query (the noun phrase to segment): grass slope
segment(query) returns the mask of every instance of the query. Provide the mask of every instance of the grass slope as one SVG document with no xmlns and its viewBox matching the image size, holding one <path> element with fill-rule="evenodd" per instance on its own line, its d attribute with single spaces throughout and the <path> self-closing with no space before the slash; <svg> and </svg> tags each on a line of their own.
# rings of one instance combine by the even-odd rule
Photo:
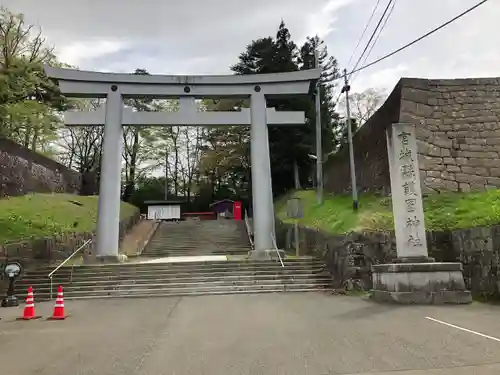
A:
<svg viewBox="0 0 500 375">
<path fill-rule="evenodd" d="M 301 197 L 304 203 L 304 218 L 298 220 L 302 225 L 321 229 L 334 234 L 341 234 L 356 231 L 378 231 L 393 230 L 393 222 L 391 198 L 364 194 L 360 196 L 360 207 L 357 213 L 353 212 L 351 196 L 326 196 L 322 207 L 316 204 L 314 191 L 296 191 L 290 195 L 283 197 L 276 202 L 276 212 L 279 218 L 287 222 L 294 222 L 286 217 L 286 201 L 290 196 Z M 495 189 L 482 192 L 468 193 L 448 193 L 434 194 L 424 198 L 425 223 L 427 230 L 449 230 L 481 226 L 488 226 L 500 223 L 500 190 Z"/>
<path fill-rule="evenodd" d="M 51 236 L 66 232 L 83 232 L 95 230 L 97 216 L 98 196 L 81 196 L 66 194 L 30 194 L 24 196 L 7 198 L 0 200 L 0 244 L 32 238 Z M 127 203 L 122 203 L 120 217 L 125 218 L 133 215 L 137 208 Z"/>
</svg>

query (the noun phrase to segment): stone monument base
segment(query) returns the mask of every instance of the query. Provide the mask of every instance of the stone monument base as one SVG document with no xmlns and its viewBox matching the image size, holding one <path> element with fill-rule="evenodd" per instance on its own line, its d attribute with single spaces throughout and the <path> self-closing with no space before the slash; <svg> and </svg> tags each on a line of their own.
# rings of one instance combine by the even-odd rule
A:
<svg viewBox="0 0 500 375">
<path fill-rule="evenodd" d="M 399 257 L 395 259 L 392 260 L 392 263 L 396 264 L 397 263 L 434 263 L 435 259 L 430 257 L 424 256 L 415 256 L 413 257 Z"/>
<path fill-rule="evenodd" d="M 466 290 L 462 270 L 462 263 L 417 263 L 399 262 L 397 263 L 376 265 L 372 266 L 372 274 L 373 288 L 371 292 L 371 297 L 374 301 L 381 302 L 388 302 L 402 304 L 466 304 L 472 302 L 471 293 Z"/>
<path fill-rule="evenodd" d="M 250 251 L 249 255 L 249 259 L 256 260 L 275 260 L 279 261 L 279 258 L 277 252 L 278 251 L 280 255 L 282 260 L 284 260 L 286 256 L 284 250 L 268 249 L 270 250 L 256 250 Z"/>
</svg>

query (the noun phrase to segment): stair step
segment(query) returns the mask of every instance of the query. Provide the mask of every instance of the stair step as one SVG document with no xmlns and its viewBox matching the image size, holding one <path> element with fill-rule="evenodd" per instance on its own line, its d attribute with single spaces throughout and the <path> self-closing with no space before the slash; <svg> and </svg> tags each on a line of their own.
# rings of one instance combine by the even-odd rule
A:
<svg viewBox="0 0 500 375">
<path fill-rule="evenodd" d="M 178 278 L 207 277 L 243 276 L 265 277 L 275 275 L 281 276 L 300 275 L 317 275 L 323 273 L 321 270 L 311 270 L 298 269 L 294 270 L 275 270 L 253 271 L 245 271 L 237 272 L 233 271 L 221 272 L 164 272 L 162 273 L 146 271 L 142 272 L 103 273 L 75 273 L 72 278 L 68 275 L 67 277 L 60 277 L 53 279 L 53 284 L 59 280 L 69 280 L 70 278 L 74 281 L 111 278 L 116 279 L 128 279 L 133 278 L 138 279 L 180 277 Z M 25 276 L 18 284 L 43 280 L 49 281 L 49 279 L 45 277 L 35 277 Z"/>
<path fill-rule="evenodd" d="M 227 294 L 320 291 L 330 287 L 331 279 L 324 271 L 324 262 L 311 257 L 284 259 L 284 268 L 278 260 L 263 260 L 244 259 L 251 249 L 241 222 L 229 221 L 202 221 L 198 222 L 161 223 L 138 260 L 144 260 L 144 263 L 133 262 L 62 267 L 54 276 L 51 283 L 47 276 L 55 267 L 42 267 L 26 271 L 21 281 L 17 283 L 16 289 L 18 296 L 25 296 L 28 284 L 33 286 L 36 301 L 50 298 L 51 289 L 54 298 L 58 285 L 63 285 L 65 299 L 120 298 L 174 296 L 190 296 Z M 244 255 L 226 260 L 162 263 L 153 260 L 159 258 L 192 255 Z"/>
<path fill-rule="evenodd" d="M 290 275 L 276 275 L 254 276 L 243 276 L 205 277 L 187 277 L 179 278 L 175 277 L 167 278 L 124 278 L 120 279 L 116 278 L 102 279 L 104 278 L 87 279 L 83 279 L 76 281 L 62 280 L 58 282 L 53 282 L 53 285 L 68 285 L 72 287 L 80 287 L 108 285 L 137 285 L 142 284 L 146 285 L 161 284 L 178 284 L 201 283 L 223 282 L 228 283 L 244 283 L 246 282 L 255 283 L 271 281 L 290 282 L 294 282 L 326 280 L 331 280 L 327 275 L 320 276 L 305 274 L 294 274 Z M 49 280 L 41 280 L 39 281 L 34 281 L 28 285 L 35 287 L 44 287 L 50 285 Z"/>
<path fill-rule="evenodd" d="M 194 279 L 192 278 L 209 279 L 228 278 L 235 279 L 277 277 L 289 277 L 293 276 L 298 277 L 306 277 L 315 276 L 322 273 L 320 272 L 315 273 L 308 270 L 297 269 L 299 270 L 278 272 L 274 271 L 265 271 L 249 272 L 245 271 L 241 272 L 214 272 L 192 273 L 180 273 L 174 272 L 161 274 L 154 272 L 144 274 L 130 273 L 121 273 L 101 275 L 102 274 L 88 274 L 84 276 L 77 273 L 72 278 L 73 282 L 77 282 L 81 280 L 85 281 L 95 279 L 97 280 L 110 278 L 123 280 L 130 279 Z M 22 281 L 27 280 L 34 282 L 38 281 L 49 282 L 49 279 L 45 277 L 30 277 L 22 279 Z M 53 278 L 53 283 L 70 279 L 69 275 L 68 277 L 61 277 Z"/>
<path fill-rule="evenodd" d="M 104 279 L 100 278 L 86 279 L 80 279 L 76 281 L 62 280 L 51 283 L 54 287 L 61 285 L 65 286 L 69 285 L 74 286 L 116 285 L 123 284 L 148 284 L 161 283 L 166 284 L 178 282 L 186 284 L 191 283 L 230 282 L 228 283 L 249 282 L 263 282 L 271 280 L 284 283 L 291 282 L 314 281 L 331 281 L 330 275 L 299 275 L 279 276 L 269 275 L 264 276 L 241 278 L 205 278 L 201 277 L 189 278 L 172 278 L 166 279 L 150 278 L 146 279 L 142 278 L 112 278 Z M 24 292 L 27 290 L 27 285 L 31 286 L 36 289 L 45 287 L 50 285 L 50 281 L 32 281 L 24 286 L 17 286 L 16 290 Z"/>
<path fill-rule="evenodd" d="M 325 266 L 321 263 L 307 263 L 303 264 L 285 263 L 283 268 L 279 262 L 264 264 L 255 264 L 243 262 L 230 262 L 209 264 L 202 264 L 191 262 L 180 262 L 178 263 L 153 263 L 131 264 L 120 265 L 86 266 L 64 267 L 58 270 L 57 274 L 76 272 L 84 273 L 85 272 L 97 273 L 116 272 L 137 272 L 148 271 L 152 272 L 169 271 L 173 271 L 180 272 L 184 271 L 195 272 L 225 270 L 233 271 L 240 270 L 272 270 L 315 269 Z M 35 270 L 26 271 L 26 275 L 40 275 L 46 277 L 54 268 L 49 269 Z"/>
<path fill-rule="evenodd" d="M 286 290 L 281 289 L 253 290 L 246 290 L 242 291 L 234 290 L 228 290 L 194 291 L 190 292 L 186 291 L 164 292 L 165 291 L 150 293 L 139 293 L 131 295 L 94 295 L 72 296 L 65 296 L 65 300 L 76 300 L 99 299 L 124 298 L 150 298 L 173 297 L 196 297 L 210 295 L 221 295 L 244 294 L 278 293 L 283 293 L 285 292 L 290 293 L 297 292 L 295 293 L 314 292 L 324 292 L 328 287 L 319 286 L 318 288 L 309 287 Z M 46 298 L 37 299 L 38 302 L 44 301 L 49 299 L 48 295 Z"/>
<path fill-rule="evenodd" d="M 272 280 L 236 281 L 223 281 L 201 282 L 195 282 L 177 283 L 173 282 L 167 283 L 127 283 L 105 284 L 99 283 L 95 285 L 76 285 L 70 284 L 63 286 L 65 295 L 75 293 L 98 293 L 118 290 L 122 292 L 131 292 L 137 290 L 176 289 L 198 289 L 202 290 L 207 288 L 220 287 L 228 287 L 251 288 L 257 287 L 262 288 L 279 285 L 285 288 L 297 285 L 328 285 L 329 279 L 317 280 Z M 50 293 L 50 285 L 38 286 L 35 290 L 35 295 L 46 294 Z M 52 291 L 56 291 L 55 286 Z"/>
<path fill-rule="evenodd" d="M 65 299 L 71 299 L 77 297 L 93 296 L 100 297 L 118 297 L 138 295 L 181 295 L 187 293 L 191 294 L 194 293 L 205 294 L 215 292 L 233 293 L 234 292 L 244 293 L 249 292 L 258 292 L 306 290 L 321 290 L 329 287 L 329 284 L 308 283 L 283 285 L 285 284 L 276 283 L 276 284 L 246 286 L 218 285 L 193 286 L 174 288 L 164 286 L 152 289 L 148 288 L 124 289 L 116 288 L 118 289 L 92 290 L 73 290 L 64 292 Z M 35 293 L 35 300 L 41 301 L 49 297 L 49 292 L 45 293 Z"/>
<path fill-rule="evenodd" d="M 280 263 L 257 265 L 249 263 L 233 264 L 215 264 L 211 265 L 207 264 L 197 264 L 188 261 L 184 262 L 159 262 L 149 260 L 141 263 L 127 263 L 120 265 L 86 266 L 64 267 L 60 268 L 56 273 L 58 274 L 65 273 L 90 271 L 93 272 L 115 272 L 118 270 L 151 270 L 155 271 L 170 270 L 180 271 L 185 270 L 191 270 L 195 271 L 225 269 L 231 270 L 246 269 L 285 269 L 308 268 L 320 268 L 325 266 L 321 263 L 312 263 L 296 264 L 284 263 L 284 267 Z M 31 269 L 26 271 L 26 274 L 37 274 L 46 276 L 55 269 L 49 268 L 47 269 Z"/>
</svg>

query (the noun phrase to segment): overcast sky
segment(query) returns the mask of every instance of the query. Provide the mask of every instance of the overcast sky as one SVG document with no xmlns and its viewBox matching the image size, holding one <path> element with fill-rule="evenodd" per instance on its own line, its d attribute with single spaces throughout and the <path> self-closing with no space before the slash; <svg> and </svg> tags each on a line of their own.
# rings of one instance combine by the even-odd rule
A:
<svg viewBox="0 0 500 375">
<path fill-rule="evenodd" d="M 365 38 L 352 61 L 348 64 L 350 57 L 377 0 L 140 0 L 2 0 L 0 3 L 12 11 L 24 13 L 27 22 L 39 25 L 62 61 L 75 65 L 84 70 L 131 72 L 137 68 L 146 68 L 150 73 L 167 74 L 230 74 L 228 67 L 236 61 L 238 55 L 253 39 L 274 35 L 281 19 L 285 20 L 294 40 L 299 44 L 308 35 L 318 34 L 325 39 L 330 53 L 338 59 L 341 68 L 352 68 L 388 1 L 382 0 Z M 400 77 L 456 78 L 461 77 L 500 76 L 500 33 L 495 25 L 500 18 L 500 0 L 490 1 L 450 26 L 398 55 L 360 73 L 354 80 L 352 87 L 355 92 L 370 87 L 392 89 Z M 476 3 L 479 0 L 397 0 L 394 11 L 370 56 L 370 61 L 410 41 Z"/>
</svg>

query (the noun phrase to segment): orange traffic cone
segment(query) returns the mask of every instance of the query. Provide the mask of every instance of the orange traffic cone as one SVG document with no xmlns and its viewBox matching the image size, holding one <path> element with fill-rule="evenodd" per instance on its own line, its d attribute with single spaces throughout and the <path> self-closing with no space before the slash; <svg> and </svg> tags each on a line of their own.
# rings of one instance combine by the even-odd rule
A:
<svg viewBox="0 0 500 375">
<path fill-rule="evenodd" d="M 57 295 L 54 309 L 52 317 L 49 319 L 56 320 L 63 320 L 66 318 L 64 310 L 64 304 L 63 289 L 61 285 L 58 287 L 58 291 Z"/>
<path fill-rule="evenodd" d="M 37 318 L 35 315 L 34 300 L 33 288 L 30 285 L 28 288 L 28 293 L 26 299 L 25 306 L 22 318 L 24 320 L 29 320 Z"/>
</svg>

